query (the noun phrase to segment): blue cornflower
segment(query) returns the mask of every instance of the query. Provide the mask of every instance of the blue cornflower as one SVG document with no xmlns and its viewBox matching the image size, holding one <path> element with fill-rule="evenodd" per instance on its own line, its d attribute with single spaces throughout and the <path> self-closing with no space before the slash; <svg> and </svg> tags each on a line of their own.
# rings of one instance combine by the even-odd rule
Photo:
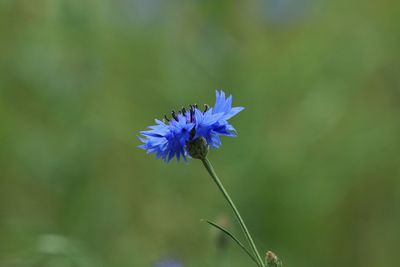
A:
<svg viewBox="0 0 400 267">
<path fill-rule="evenodd" d="M 236 107 L 232 108 L 232 96 L 226 98 L 224 91 L 217 91 L 215 104 L 212 109 L 205 104 L 205 110 L 201 111 L 196 105 L 190 105 L 188 109 L 184 108 L 176 114 L 173 110 L 171 120 L 166 117 L 164 121 L 156 120 L 156 125 L 150 126 L 149 130 L 140 132 L 142 136 L 138 138 L 144 143 L 138 147 L 147 150 L 147 154 L 155 153 L 157 158 L 161 158 L 168 163 L 175 156 L 179 162 L 181 155 L 186 162 L 187 150 L 187 145 L 195 140 L 203 137 L 211 148 L 218 148 L 221 144 L 219 135 L 230 136 L 236 136 L 236 131 L 233 126 L 228 123 L 228 120 L 234 116 L 244 108 L 242 107 Z"/>
<path fill-rule="evenodd" d="M 167 260 L 160 261 L 155 264 L 154 267 L 183 267 L 183 265 L 179 262 L 175 260 L 171 259 L 167 259 Z"/>
</svg>

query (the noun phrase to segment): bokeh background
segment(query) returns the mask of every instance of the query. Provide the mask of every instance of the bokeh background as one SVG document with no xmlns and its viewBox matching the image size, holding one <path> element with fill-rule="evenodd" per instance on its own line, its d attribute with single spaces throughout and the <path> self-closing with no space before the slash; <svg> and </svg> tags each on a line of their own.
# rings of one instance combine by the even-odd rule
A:
<svg viewBox="0 0 400 267">
<path fill-rule="evenodd" d="M 122 266 L 147 267 L 164 258 L 178 259 L 187 267 L 252 266 L 252 262 L 232 244 L 226 248 L 218 246 L 218 234 L 199 219 L 228 221 L 229 228 L 240 236 L 240 231 L 223 199 L 199 162 L 166 164 L 138 149 L 137 133 L 171 110 L 192 103 L 214 103 L 215 89 L 220 88 L 234 95 L 234 104 L 247 108 L 231 121 L 238 131 L 238 138 L 224 138 L 221 149 L 211 151 L 209 156 L 245 218 L 261 252 L 272 250 L 282 258 L 285 266 L 363 267 L 399 266 L 400 230 L 400 5 L 398 1 L 377 1 L 257 0 L 253 1 L 169 0 L 0 0 L 0 267 L 39 266 Z"/>
</svg>

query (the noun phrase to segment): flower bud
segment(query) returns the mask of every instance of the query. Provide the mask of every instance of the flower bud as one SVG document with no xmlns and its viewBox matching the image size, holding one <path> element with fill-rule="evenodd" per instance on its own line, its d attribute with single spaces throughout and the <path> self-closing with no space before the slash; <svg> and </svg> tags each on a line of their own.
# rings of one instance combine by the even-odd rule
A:
<svg viewBox="0 0 400 267">
<path fill-rule="evenodd" d="M 282 262 L 276 255 L 276 254 L 271 251 L 268 251 L 266 254 L 265 260 L 266 264 L 267 267 L 280 267 L 282 266 Z"/>
<path fill-rule="evenodd" d="M 209 145 L 208 145 L 206 140 L 202 137 L 200 137 L 190 141 L 186 144 L 186 148 L 188 153 L 192 158 L 199 159 L 205 159 L 205 158 L 207 155 L 209 149 Z"/>
</svg>

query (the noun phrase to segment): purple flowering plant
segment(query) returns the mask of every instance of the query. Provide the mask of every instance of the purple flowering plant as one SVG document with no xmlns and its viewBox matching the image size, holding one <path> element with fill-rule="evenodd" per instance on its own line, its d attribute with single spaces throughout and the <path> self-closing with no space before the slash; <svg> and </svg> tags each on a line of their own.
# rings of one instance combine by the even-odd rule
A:
<svg viewBox="0 0 400 267">
<path fill-rule="evenodd" d="M 156 262 L 154 266 L 152 267 L 183 267 L 182 263 L 179 262 L 179 261 L 172 259 L 167 259 L 163 260 Z"/>
<path fill-rule="evenodd" d="M 232 107 L 232 94 L 228 98 L 223 91 L 216 91 L 216 100 L 213 108 L 206 105 L 202 111 L 196 104 L 184 107 L 178 112 L 172 111 L 170 119 L 165 115 L 163 120 L 155 120 L 156 124 L 148 127 L 148 130 L 140 132 L 141 136 L 137 136 L 143 144 L 138 147 L 145 150 L 150 154 L 154 153 L 156 157 L 168 162 L 175 158 L 179 161 L 182 157 L 185 162 L 189 157 L 201 160 L 206 169 L 222 194 L 230 206 L 248 242 L 250 249 L 241 242 L 241 241 L 225 228 L 213 222 L 206 220 L 207 223 L 221 231 L 233 240 L 250 258 L 258 267 L 279 267 L 283 264 L 277 256 L 271 252 L 267 252 L 265 262 L 261 257 L 258 250 L 248 229 L 233 201 L 215 172 L 213 167 L 207 156 L 208 152 L 210 148 L 219 148 L 221 144 L 220 136 L 236 136 L 236 129 L 227 121 L 244 109 L 243 107 Z"/>
<path fill-rule="evenodd" d="M 232 96 L 226 98 L 225 93 L 221 91 L 216 93 L 216 102 L 213 108 L 205 105 L 205 110 L 201 111 L 197 105 L 191 105 L 187 108 L 183 108 L 177 113 L 173 111 L 169 120 L 165 115 L 164 121 L 156 119 L 156 125 L 149 126 L 149 130 L 141 132 L 142 137 L 138 137 L 143 143 L 140 148 L 147 150 L 147 153 L 155 153 L 157 158 L 161 158 L 165 161 L 168 162 L 175 157 L 179 162 L 181 155 L 186 162 L 188 153 L 187 148 L 187 144 L 198 138 L 204 138 L 211 148 L 218 148 L 221 144 L 220 136 L 236 136 L 235 130 L 232 125 L 227 121 L 245 108 L 237 107 L 232 108 Z"/>
</svg>

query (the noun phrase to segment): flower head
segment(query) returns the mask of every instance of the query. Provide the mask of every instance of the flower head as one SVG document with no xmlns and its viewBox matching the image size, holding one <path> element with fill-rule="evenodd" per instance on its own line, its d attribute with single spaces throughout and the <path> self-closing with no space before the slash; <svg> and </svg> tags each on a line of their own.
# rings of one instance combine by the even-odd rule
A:
<svg viewBox="0 0 400 267">
<path fill-rule="evenodd" d="M 157 158 L 161 158 L 165 161 L 169 162 L 172 158 L 176 157 L 179 162 L 181 155 L 186 161 L 188 143 L 192 142 L 199 138 L 204 138 L 210 148 L 218 148 L 221 144 L 220 135 L 229 136 L 236 136 L 236 132 L 233 126 L 227 121 L 241 111 L 244 107 L 236 107 L 232 108 L 232 96 L 226 98 L 224 91 L 217 91 L 215 104 L 212 109 L 205 104 L 205 110 L 201 111 L 197 105 L 190 105 L 187 109 L 183 108 L 178 113 L 172 112 L 172 118 L 168 119 L 165 115 L 165 121 L 155 120 L 156 125 L 150 126 L 149 130 L 141 132 L 139 139 L 144 143 L 138 147 L 147 150 L 147 154 L 155 153 Z"/>
</svg>

